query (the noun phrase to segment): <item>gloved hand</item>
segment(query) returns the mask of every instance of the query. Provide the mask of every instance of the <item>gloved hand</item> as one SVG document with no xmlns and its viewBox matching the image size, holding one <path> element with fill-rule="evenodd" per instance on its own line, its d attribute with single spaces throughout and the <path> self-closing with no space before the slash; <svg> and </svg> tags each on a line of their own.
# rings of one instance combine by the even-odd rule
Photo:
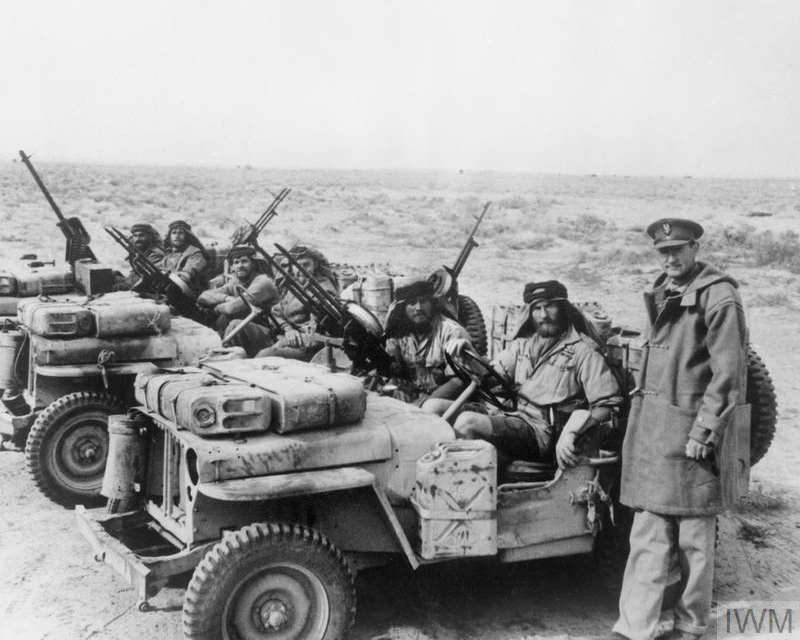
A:
<svg viewBox="0 0 800 640">
<path fill-rule="evenodd" d="M 576 434 L 571 432 L 562 432 L 557 442 L 555 450 L 556 458 L 559 468 L 563 469 L 568 466 L 574 466 L 579 462 L 580 458 L 579 451 L 575 444 Z"/>
</svg>

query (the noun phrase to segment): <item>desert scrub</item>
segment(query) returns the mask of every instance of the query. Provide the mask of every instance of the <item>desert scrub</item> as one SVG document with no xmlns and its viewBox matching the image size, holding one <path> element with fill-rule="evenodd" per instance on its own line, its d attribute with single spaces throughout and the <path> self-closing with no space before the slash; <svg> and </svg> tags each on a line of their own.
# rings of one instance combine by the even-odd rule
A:
<svg viewBox="0 0 800 640">
<path fill-rule="evenodd" d="M 800 235 L 796 232 L 789 230 L 776 234 L 766 230 L 758 231 L 751 225 L 741 225 L 735 228 L 727 228 L 710 233 L 706 241 L 707 248 L 711 252 L 727 255 L 731 259 L 739 257 L 751 265 L 762 267 L 768 266 L 782 268 L 794 273 L 800 273 Z"/>
<path fill-rule="evenodd" d="M 497 205 L 502 208 L 509 209 L 525 209 L 529 205 L 528 200 L 520 196 L 512 196 L 510 197 L 502 198 L 497 201 Z"/>
<path fill-rule="evenodd" d="M 566 240 L 587 243 L 594 243 L 607 237 L 616 230 L 616 225 L 594 215 L 588 214 L 583 214 L 576 218 L 566 218 L 560 217 L 553 223 L 546 225 L 546 231 Z"/>
<path fill-rule="evenodd" d="M 551 248 L 558 240 L 552 236 L 544 234 L 535 234 L 527 233 L 516 235 L 511 239 L 506 242 L 506 248 L 513 250 L 546 250 Z"/>
</svg>

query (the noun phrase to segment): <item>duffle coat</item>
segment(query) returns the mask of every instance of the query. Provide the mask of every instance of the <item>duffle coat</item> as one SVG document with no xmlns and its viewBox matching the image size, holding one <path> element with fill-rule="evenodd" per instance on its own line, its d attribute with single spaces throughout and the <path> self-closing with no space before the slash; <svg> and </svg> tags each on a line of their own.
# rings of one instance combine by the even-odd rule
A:
<svg viewBox="0 0 800 640">
<path fill-rule="evenodd" d="M 746 489 L 749 476 L 749 406 L 745 404 L 747 334 L 744 313 L 736 282 L 711 265 L 698 262 L 696 274 L 684 289 L 672 294 L 666 289 L 667 279 L 663 274 L 657 279 L 653 291 L 644 294 L 650 325 L 643 349 L 642 364 L 632 402 L 622 454 L 621 502 L 631 507 L 666 515 L 689 516 L 713 515 L 722 512 Z M 714 447 L 714 459 L 696 460 L 686 457 L 685 448 L 689 437 Z"/>
</svg>

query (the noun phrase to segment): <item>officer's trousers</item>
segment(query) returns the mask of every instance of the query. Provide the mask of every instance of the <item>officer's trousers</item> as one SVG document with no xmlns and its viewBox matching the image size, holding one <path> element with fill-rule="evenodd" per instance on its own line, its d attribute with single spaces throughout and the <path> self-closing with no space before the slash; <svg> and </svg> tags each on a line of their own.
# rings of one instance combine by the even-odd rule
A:
<svg viewBox="0 0 800 640">
<path fill-rule="evenodd" d="M 715 516 L 666 516 L 644 511 L 635 513 L 630 538 L 630 553 L 625 570 L 620 600 L 620 616 L 614 627 L 615 631 L 633 640 L 650 640 L 656 631 L 669 574 L 671 550 L 676 547 L 682 574 L 686 584 L 674 611 L 675 628 L 700 636 L 706 632 L 709 620 L 713 583 L 715 538 Z"/>
</svg>

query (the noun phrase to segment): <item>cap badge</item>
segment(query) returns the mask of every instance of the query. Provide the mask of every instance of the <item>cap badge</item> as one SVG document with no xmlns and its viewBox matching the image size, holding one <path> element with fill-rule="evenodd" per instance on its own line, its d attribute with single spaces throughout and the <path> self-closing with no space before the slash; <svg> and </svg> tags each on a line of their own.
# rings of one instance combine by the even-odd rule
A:
<svg viewBox="0 0 800 640">
<path fill-rule="evenodd" d="M 666 221 L 662 223 L 661 227 L 664 234 L 668 236 L 670 235 L 672 231 L 672 227 L 670 223 Z"/>
</svg>

